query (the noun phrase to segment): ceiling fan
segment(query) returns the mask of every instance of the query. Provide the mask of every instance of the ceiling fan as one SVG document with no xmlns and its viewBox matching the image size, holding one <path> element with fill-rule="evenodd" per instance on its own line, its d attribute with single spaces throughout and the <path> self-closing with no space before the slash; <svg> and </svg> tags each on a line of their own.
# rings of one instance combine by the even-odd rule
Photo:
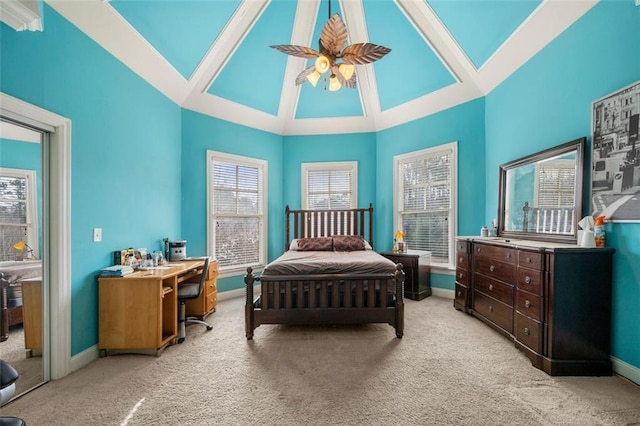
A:
<svg viewBox="0 0 640 426">
<path fill-rule="evenodd" d="M 308 47 L 296 45 L 272 45 L 271 47 L 285 54 L 309 59 L 316 58 L 315 63 L 301 72 L 296 79 L 296 86 L 308 81 L 315 87 L 321 76 L 330 71 L 329 84 L 329 91 L 337 91 L 342 87 L 357 88 L 355 65 L 361 65 L 371 63 L 380 59 L 390 52 L 389 48 L 371 43 L 357 43 L 344 47 L 348 37 L 346 26 L 338 14 L 331 15 L 331 6 L 329 1 L 329 19 L 322 29 L 320 38 L 318 51 Z"/>
</svg>

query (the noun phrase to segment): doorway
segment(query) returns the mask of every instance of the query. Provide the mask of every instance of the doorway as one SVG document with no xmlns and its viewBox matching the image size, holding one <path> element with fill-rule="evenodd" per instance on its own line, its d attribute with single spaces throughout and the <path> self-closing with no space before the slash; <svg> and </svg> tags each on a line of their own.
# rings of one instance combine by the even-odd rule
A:
<svg viewBox="0 0 640 426">
<path fill-rule="evenodd" d="M 13 366 L 19 372 L 15 395 L 19 396 L 49 381 L 49 351 L 43 342 L 49 342 L 48 329 L 49 320 L 43 314 L 48 303 L 49 283 L 47 267 L 49 219 L 45 208 L 48 204 L 48 135 L 46 131 L 0 117 L 0 310 L 0 352 L 3 360 Z"/>
</svg>

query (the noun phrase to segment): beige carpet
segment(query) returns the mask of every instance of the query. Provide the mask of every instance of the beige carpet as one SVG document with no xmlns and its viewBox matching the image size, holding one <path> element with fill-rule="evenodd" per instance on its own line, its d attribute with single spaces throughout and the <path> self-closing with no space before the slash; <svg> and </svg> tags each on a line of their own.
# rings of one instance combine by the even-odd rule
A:
<svg viewBox="0 0 640 426">
<path fill-rule="evenodd" d="M 532 367 L 527 359 L 507 340 L 474 318 L 454 310 L 450 300 L 431 297 L 419 302 L 407 300 L 405 337 L 399 341 L 389 325 L 327 327 L 303 327 L 261 326 L 256 331 L 255 340 L 247 342 L 244 336 L 243 299 L 234 299 L 221 302 L 216 313 L 208 318 L 216 328 L 206 333 L 203 326 L 189 325 L 185 344 L 168 347 L 161 357 L 138 355 L 118 355 L 100 359 L 62 379 L 43 386 L 2 408 L 3 414 L 21 416 L 30 425 L 289 425 L 310 424 L 424 425 L 640 425 L 640 387 L 619 377 L 586 378 L 582 377 L 554 378 Z"/>
<path fill-rule="evenodd" d="M 0 342 L 0 358 L 14 367 L 21 377 L 16 384 L 16 395 L 23 393 L 36 386 L 40 385 L 44 380 L 42 356 L 27 357 L 25 347 L 24 334 L 22 325 L 17 325 L 9 328 L 9 337 L 6 341 Z"/>
</svg>

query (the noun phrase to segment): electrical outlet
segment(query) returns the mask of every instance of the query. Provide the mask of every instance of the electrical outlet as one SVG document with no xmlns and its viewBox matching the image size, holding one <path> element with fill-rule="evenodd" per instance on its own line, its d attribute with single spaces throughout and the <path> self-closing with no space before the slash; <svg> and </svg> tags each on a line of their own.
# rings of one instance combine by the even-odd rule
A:
<svg viewBox="0 0 640 426">
<path fill-rule="evenodd" d="M 93 241 L 96 242 L 101 242 L 102 240 L 102 228 L 94 228 L 93 231 Z"/>
</svg>

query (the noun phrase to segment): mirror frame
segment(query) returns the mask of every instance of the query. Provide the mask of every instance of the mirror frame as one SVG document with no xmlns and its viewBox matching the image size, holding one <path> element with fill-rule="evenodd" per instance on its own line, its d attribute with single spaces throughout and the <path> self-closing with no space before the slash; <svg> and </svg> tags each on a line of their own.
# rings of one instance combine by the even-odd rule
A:
<svg viewBox="0 0 640 426">
<path fill-rule="evenodd" d="M 582 219 L 583 210 L 584 176 L 585 153 L 586 147 L 586 137 L 582 137 L 565 143 L 501 165 L 499 167 L 499 194 L 498 217 L 498 237 L 502 238 L 525 239 L 577 244 L 577 222 Z M 576 150 L 576 177 L 574 199 L 574 223 L 576 224 L 573 235 L 516 231 L 507 231 L 504 229 L 506 208 L 506 196 L 507 172 L 512 169 L 529 164 L 561 155 Z"/>
</svg>

